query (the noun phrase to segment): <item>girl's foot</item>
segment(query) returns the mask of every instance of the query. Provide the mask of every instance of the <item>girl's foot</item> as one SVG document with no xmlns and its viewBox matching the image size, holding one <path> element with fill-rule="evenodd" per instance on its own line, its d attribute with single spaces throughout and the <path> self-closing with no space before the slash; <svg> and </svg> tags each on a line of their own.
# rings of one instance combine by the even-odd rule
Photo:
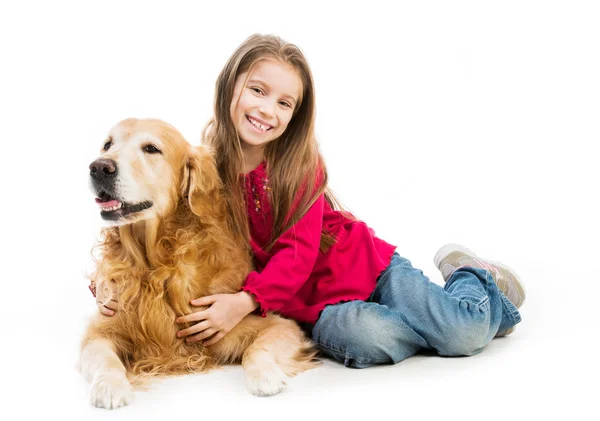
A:
<svg viewBox="0 0 600 421">
<path fill-rule="evenodd" d="M 500 263 L 481 259 L 477 255 L 466 248 L 457 244 L 448 244 L 439 249 L 433 260 L 436 266 L 441 272 L 446 282 L 453 272 L 460 267 L 467 266 L 485 269 L 489 271 L 498 287 L 504 294 L 517 308 L 521 307 L 525 299 L 525 291 L 520 280 L 514 271 L 508 267 Z M 513 332 L 514 326 L 503 332 L 498 332 L 497 336 L 505 336 Z"/>
</svg>

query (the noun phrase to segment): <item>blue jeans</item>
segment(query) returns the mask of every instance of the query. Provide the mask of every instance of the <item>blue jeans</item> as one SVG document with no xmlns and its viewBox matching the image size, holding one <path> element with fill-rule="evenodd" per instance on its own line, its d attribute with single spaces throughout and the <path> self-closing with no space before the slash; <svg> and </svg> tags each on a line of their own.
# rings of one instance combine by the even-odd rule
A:
<svg viewBox="0 0 600 421">
<path fill-rule="evenodd" d="M 498 288 L 489 272 L 483 269 L 467 267 L 460 268 L 451 275 L 444 287 L 432 282 L 419 270 L 412 267 L 411 262 L 394 252 L 390 265 L 380 274 L 375 289 L 367 301 L 356 300 L 325 307 L 312 330 L 312 336 L 323 352 L 350 367 L 363 368 L 379 364 L 397 363 L 423 350 L 432 350 L 443 356 L 469 356 L 480 352 L 494 337 L 497 332 L 510 328 L 521 321 L 519 311 Z"/>
</svg>

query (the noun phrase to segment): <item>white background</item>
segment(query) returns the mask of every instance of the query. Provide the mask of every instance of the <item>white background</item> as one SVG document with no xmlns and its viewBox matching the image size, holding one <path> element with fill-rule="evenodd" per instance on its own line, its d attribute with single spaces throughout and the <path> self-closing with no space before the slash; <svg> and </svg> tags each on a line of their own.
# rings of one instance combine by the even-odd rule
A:
<svg viewBox="0 0 600 421">
<path fill-rule="evenodd" d="M 1 240 L 2 285 L 0 371 L 2 410 L 18 420 L 30 415 L 55 418 L 232 419 L 519 419 L 549 415 L 590 418 L 597 393 L 599 261 L 598 155 L 600 98 L 600 13 L 596 2 L 564 1 L 502 1 L 398 2 L 393 8 L 386 2 L 277 2 L 1 2 L 0 16 Z M 503 261 L 518 271 L 528 291 L 521 324 L 512 336 L 492 342 L 481 354 L 468 358 L 414 357 L 397 365 L 354 371 L 331 361 L 292 380 L 287 391 L 273 398 L 255 398 L 245 392 L 241 368 L 232 366 L 217 372 L 157 382 L 150 391 L 137 393 L 134 405 L 108 414 L 87 404 L 88 386 L 75 369 L 79 342 L 88 317 L 97 311 L 84 274 L 90 267 L 90 250 L 101 225 L 94 198 L 87 186 L 88 164 L 95 158 L 110 126 L 127 117 L 159 117 L 177 126 L 192 144 L 199 144 L 201 130 L 211 115 L 215 79 L 229 56 L 246 37 L 255 32 L 277 34 L 302 48 L 313 70 L 317 95 L 317 135 L 330 172 L 330 184 L 346 206 L 436 282 L 443 282 L 431 259 L 445 242 L 460 242 L 485 257 Z"/>
</svg>

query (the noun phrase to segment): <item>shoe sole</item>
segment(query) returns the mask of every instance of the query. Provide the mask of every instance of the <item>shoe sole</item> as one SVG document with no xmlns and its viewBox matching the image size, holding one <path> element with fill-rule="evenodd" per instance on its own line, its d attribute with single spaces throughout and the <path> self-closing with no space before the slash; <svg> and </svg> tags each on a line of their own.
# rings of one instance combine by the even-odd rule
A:
<svg viewBox="0 0 600 421">
<path fill-rule="evenodd" d="M 473 258 L 484 261 L 503 269 L 509 272 L 515 278 L 517 285 L 514 285 L 518 292 L 522 292 L 522 298 L 521 302 L 517 308 L 520 308 L 524 304 L 527 295 L 525 289 L 521 280 L 514 270 L 502 263 L 481 258 L 470 250 L 463 246 L 456 244 L 447 244 L 438 250 L 438 251 L 434 257 L 434 264 L 440 271 L 441 263 L 450 253 L 458 251 L 468 255 Z"/>
</svg>

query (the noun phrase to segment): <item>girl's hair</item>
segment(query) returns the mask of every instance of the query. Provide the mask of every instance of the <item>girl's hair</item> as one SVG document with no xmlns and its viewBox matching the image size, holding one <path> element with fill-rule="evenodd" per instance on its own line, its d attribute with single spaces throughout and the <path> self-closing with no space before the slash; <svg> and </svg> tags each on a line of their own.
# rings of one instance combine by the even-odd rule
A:
<svg viewBox="0 0 600 421">
<path fill-rule="evenodd" d="M 282 135 L 265 146 L 265 157 L 269 179 L 271 206 L 273 214 L 273 230 L 271 240 L 265 249 L 270 250 L 277 239 L 306 213 L 319 195 L 325 193 L 325 198 L 332 207 L 342 209 L 327 187 L 327 172 L 323 159 L 318 150 L 314 131 L 315 119 L 315 98 L 313 78 L 305 57 L 297 46 L 287 43 L 277 36 L 254 34 L 242 43 L 232 55 L 222 70 L 216 82 L 214 117 L 209 122 L 204 130 L 203 139 L 214 151 L 218 170 L 227 194 L 232 227 L 236 233 L 248 241 L 250 237 L 243 179 L 244 163 L 241 142 L 231 117 L 230 111 L 236 81 L 241 74 L 250 72 L 260 61 L 273 60 L 290 65 L 297 71 L 302 81 L 303 91 L 290 122 Z M 321 251 L 325 250 L 336 241 L 330 233 L 323 232 L 321 236 Z"/>
</svg>

